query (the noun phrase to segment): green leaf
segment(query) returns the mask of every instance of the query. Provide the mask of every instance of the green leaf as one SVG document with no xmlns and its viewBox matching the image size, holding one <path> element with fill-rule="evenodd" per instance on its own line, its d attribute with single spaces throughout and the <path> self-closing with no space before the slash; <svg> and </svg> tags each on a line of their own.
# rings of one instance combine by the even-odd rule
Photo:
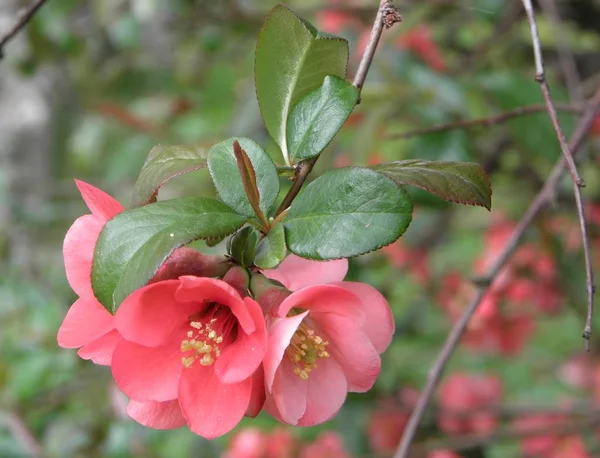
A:
<svg viewBox="0 0 600 458">
<path fill-rule="evenodd" d="M 432 193 L 448 201 L 464 204 L 482 206 L 490 210 L 492 192 L 489 180 L 484 170 L 477 163 L 413 160 L 399 161 L 379 164 L 371 167 L 372 169 L 382 173 L 400 184 L 408 184 L 416 186 Z"/>
<path fill-rule="evenodd" d="M 311 183 L 303 190 L 292 204 L 285 222 L 287 247 L 299 256 L 311 259 L 334 259 L 359 255 L 377 249 L 394 241 L 407 229 L 412 217 L 412 203 L 404 190 L 390 179 L 372 170 L 364 168 L 351 167 L 331 171 L 324 174 Z"/>
<path fill-rule="evenodd" d="M 168 146 L 156 145 L 150 152 L 142 168 L 134 188 L 134 193 L 131 206 L 136 207 L 148 204 L 156 201 L 159 188 L 171 179 L 179 175 L 197 170 L 206 167 L 206 157 L 207 153 L 205 149 L 199 147 L 178 145 L 176 146 Z"/>
<path fill-rule="evenodd" d="M 266 214 L 277 198 L 279 191 L 279 180 L 276 168 L 273 162 L 266 152 L 255 141 L 245 138 L 239 138 L 235 137 L 216 144 L 208 151 L 208 167 L 212 178 L 221 200 L 239 213 L 248 216 L 256 216 L 246 194 L 233 149 L 233 143 L 237 140 L 248 156 L 256 174 L 256 183 L 260 196 L 260 209 Z"/>
<path fill-rule="evenodd" d="M 287 121 L 293 107 L 307 94 L 322 85 L 325 76 L 332 75 L 344 79 L 349 55 L 347 41 L 339 37 L 320 33 L 312 26 L 283 5 L 278 5 L 271 10 L 258 37 L 255 61 L 255 79 L 257 95 L 263 119 L 269 133 L 280 147 L 287 165 L 291 165 L 286 138 Z"/>
<path fill-rule="evenodd" d="M 208 238 L 217 238 L 232 233 L 244 224 L 247 218 L 237 214 L 230 208 L 214 199 L 199 197 L 192 197 L 174 200 L 162 201 L 123 212 L 108 221 L 101 233 L 96 246 L 93 262 L 92 275 L 92 287 L 97 298 L 108 311 L 114 313 L 122 301 L 132 292 L 146 284 L 173 250 L 194 240 Z"/>
<path fill-rule="evenodd" d="M 359 95 L 358 89 L 350 83 L 334 76 L 327 76 L 322 87 L 315 90 L 307 95 L 294 107 L 289 118 L 287 126 L 287 133 L 288 151 L 293 163 L 299 160 L 308 159 L 319 155 L 333 139 L 344 123 L 356 105 Z"/>
<path fill-rule="evenodd" d="M 255 256 L 254 263 L 256 266 L 262 269 L 271 269 L 279 265 L 286 255 L 286 249 L 284 233 L 284 226 L 281 224 L 277 224 L 272 227 L 266 237 L 259 242 Z"/>
</svg>

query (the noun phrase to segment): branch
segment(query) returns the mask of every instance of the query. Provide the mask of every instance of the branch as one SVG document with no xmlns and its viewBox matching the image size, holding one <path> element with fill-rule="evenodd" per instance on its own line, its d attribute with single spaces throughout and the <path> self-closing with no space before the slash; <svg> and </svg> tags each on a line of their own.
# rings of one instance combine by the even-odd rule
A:
<svg viewBox="0 0 600 458">
<path fill-rule="evenodd" d="M 586 342 L 586 350 L 590 351 L 591 325 L 593 310 L 593 297 L 594 293 L 593 276 L 590 248 L 587 234 L 586 223 L 583 201 L 580 188 L 586 185 L 579 175 L 572 156 L 557 118 L 556 111 L 550 93 L 550 89 L 545 77 L 540 41 L 531 0 L 522 0 L 530 25 L 534 52 L 536 71 L 536 81 L 540 84 L 550 117 L 553 125 L 570 173 L 573 185 L 578 217 L 582 236 L 585 260 L 587 299 L 587 316 L 583 336 Z"/>
<path fill-rule="evenodd" d="M 25 452 L 32 458 L 40 458 L 42 455 L 42 449 L 33 434 L 21 418 L 16 413 L 8 411 L 0 411 L 0 427 L 5 427 L 9 432 L 16 443 L 20 445 Z"/>
<path fill-rule="evenodd" d="M 539 3 L 544 13 L 549 19 L 557 39 L 558 60 L 565 80 L 571 102 L 580 102 L 583 98 L 581 88 L 581 79 L 578 72 L 574 56 L 563 32 L 563 27 L 555 0 L 539 0 Z"/>
<path fill-rule="evenodd" d="M 384 28 L 390 28 L 396 23 L 401 21 L 401 17 L 397 10 L 393 5 L 390 0 L 380 0 L 380 6 L 373 25 L 371 35 L 368 43 L 360 62 L 359 67 L 353 81 L 353 85 L 359 90 L 359 98 L 356 104 L 360 104 L 360 93 L 363 86 Z M 276 213 L 276 217 L 289 207 L 300 191 L 309 174 L 310 174 L 319 156 L 317 156 L 308 160 L 300 162 L 295 169 L 294 182 L 292 186 L 283 200 Z"/>
<path fill-rule="evenodd" d="M 512 110 L 489 117 L 470 120 L 459 121 L 435 125 L 431 127 L 413 130 L 398 134 L 393 134 L 386 137 L 391 140 L 402 139 L 450 130 L 459 129 L 469 129 L 474 127 L 489 126 L 502 123 L 517 117 L 539 113 L 547 110 L 546 105 L 531 105 L 516 108 Z M 583 109 L 578 106 L 564 105 L 557 105 L 556 108 L 561 111 L 579 114 L 583 113 Z"/>
<path fill-rule="evenodd" d="M 4 56 L 4 47 L 10 40 L 16 36 L 19 31 L 26 26 L 36 13 L 37 11 L 47 0 L 36 0 L 29 5 L 21 14 L 20 12 L 17 22 L 6 34 L 0 41 L 0 61 Z"/>
<path fill-rule="evenodd" d="M 415 408 L 406 427 L 401 441 L 393 458 L 407 458 L 411 444 L 413 440 L 418 426 L 424 415 L 425 411 L 444 372 L 446 365 L 464 333 L 469 322 L 493 281 L 518 247 L 527 229 L 541 212 L 553 199 L 567 166 L 564 156 L 554 167 L 544 186 L 537 195 L 517 225 L 499 257 L 487 272 L 486 281 L 481 283 L 473 300 L 466 308 L 461 317 L 450 332 L 434 364 L 429 372 L 426 384 Z M 585 111 L 570 142 L 570 149 L 575 153 L 579 150 L 588 131 L 591 127 L 597 112 L 600 111 L 600 88 Z"/>
<path fill-rule="evenodd" d="M 569 172 L 571 176 L 573 183 L 579 187 L 585 186 L 582 178 L 580 177 L 557 118 L 555 107 L 550 94 L 550 89 L 545 76 L 543 60 L 539 35 L 531 0 L 522 0 L 530 25 L 534 53 L 536 72 L 535 80 L 539 83 L 542 91 L 547 108 L 548 113 L 550 117 L 564 156 L 567 162 Z"/>
</svg>

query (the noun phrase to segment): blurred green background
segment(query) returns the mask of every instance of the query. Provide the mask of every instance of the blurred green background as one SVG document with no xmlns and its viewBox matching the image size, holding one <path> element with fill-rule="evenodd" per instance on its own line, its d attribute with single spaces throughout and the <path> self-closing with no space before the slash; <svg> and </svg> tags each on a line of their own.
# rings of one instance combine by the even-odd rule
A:
<svg viewBox="0 0 600 458">
<path fill-rule="evenodd" d="M 67 284 L 62 264 L 62 238 L 73 220 L 86 211 L 71 178 L 87 181 L 128 204 L 137 174 L 149 150 L 156 144 L 194 144 L 205 147 L 231 136 L 248 136 L 263 144 L 280 165 L 279 153 L 264 129 L 254 92 L 253 67 L 255 40 L 265 15 L 277 2 L 264 0 L 49 0 L 28 27 L 6 47 L 0 66 L 0 457 L 219 457 L 237 431 L 215 441 L 205 441 L 185 429 L 163 432 L 146 429 L 129 420 L 124 413 L 125 400 L 111 382 L 110 370 L 79 359 L 74 351 L 57 348 L 56 332 L 75 296 Z M 336 166 L 413 158 L 480 162 L 489 172 L 494 192 L 493 211 L 450 205 L 423 192 L 411 191 L 417 204 L 413 223 L 398 245 L 351 260 L 350 278 L 367 282 L 380 289 L 391 302 L 397 322 L 397 336 L 383 359 L 382 375 L 371 393 L 351 396 L 336 419 L 317 428 L 288 430 L 300 442 L 310 442 L 325 430 L 339 433 L 349 456 L 390 456 L 390 447 L 377 446 L 377 432 L 394 445 L 406 419 L 406 389 L 419 390 L 452 323 L 447 304 L 450 296 L 463 305 L 469 301 L 468 289 L 455 289 L 447 277 L 451 271 L 465 280 L 478 271 L 476 265 L 494 256 L 493 228 L 518 220 L 561 152 L 545 112 L 515 118 L 508 122 L 466 130 L 458 129 L 400 138 L 398 134 L 442 123 L 490 116 L 515 108 L 543 103 L 534 75 L 528 26 L 519 1 L 491 0 L 397 0 L 404 22 L 386 32 L 366 84 L 361 105 L 320 160 L 315 174 Z M 435 406 L 425 420 L 416 443 L 421 449 L 456 448 L 464 458 L 525 456 L 519 439 L 509 429 L 520 412 L 568 409 L 567 421 L 584 423 L 577 429 L 591 456 L 598 456 L 598 412 L 593 409 L 594 391 L 600 392 L 600 376 L 593 382 L 598 352 L 583 356 L 584 274 L 570 183 L 565 180 L 551 210 L 530 230 L 527 245 L 550 261 L 528 264 L 520 275 L 540 288 L 534 295 L 501 298 L 510 311 L 529 317 L 535 326 L 520 345 L 510 333 L 503 336 L 519 348 L 515 352 L 461 345 L 448 372 L 493 375 L 502 382 L 501 415 L 495 428 L 510 433 L 472 445 L 468 432 L 449 435 L 437 426 Z M 547 7 L 540 12 L 539 23 L 553 97 L 571 109 L 560 111 L 566 134 L 572 131 L 582 104 L 600 84 L 600 3 L 596 0 L 545 0 L 541 6 L 556 5 L 563 24 L 556 26 Z M 379 1 L 374 0 L 334 1 L 290 0 L 287 4 L 322 29 L 344 36 L 351 44 L 350 76 L 355 70 Z M 590 228 L 597 259 L 600 246 L 600 184 L 599 163 L 600 129 L 589 140 L 580 169 L 588 184 L 583 192 L 592 215 Z M 161 193 L 162 199 L 185 195 L 214 194 L 206 170 L 173 180 Z M 12 25 L 23 2 L 3 0 L 0 6 L 0 35 Z M 567 83 L 559 57 L 562 47 L 577 69 L 575 81 Z M 265 414 L 244 423 L 270 432 L 277 423 Z M 552 314 L 537 304 L 541 294 L 550 290 L 557 305 Z M 549 265 L 556 271 L 549 286 L 540 271 Z M 383 410 L 394 415 L 373 423 Z"/>
</svg>

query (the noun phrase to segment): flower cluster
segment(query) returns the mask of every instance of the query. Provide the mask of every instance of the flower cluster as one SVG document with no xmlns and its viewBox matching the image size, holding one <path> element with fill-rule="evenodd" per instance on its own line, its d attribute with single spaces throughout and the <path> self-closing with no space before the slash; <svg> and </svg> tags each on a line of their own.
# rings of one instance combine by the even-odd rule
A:
<svg viewBox="0 0 600 458">
<path fill-rule="evenodd" d="M 516 354 L 522 349 L 535 329 L 535 313 L 556 314 L 563 304 L 563 297 L 558 285 L 558 271 L 552 256 L 533 243 L 527 243 L 520 247 L 511 260 L 496 277 L 469 324 L 463 341 L 469 348 L 479 351 L 489 351 L 509 355 Z M 440 303 L 451 320 L 455 321 L 461 316 L 464 308 L 476 293 L 476 286 L 457 272 L 450 272 L 445 276 L 439 299 Z M 476 271 L 483 275 L 497 259 L 511 234 L 514 228 L 513 223 L 501 219 L 493 225 L 486 236 L 486 251 L 476 264 Z"/>
<path fill-rule="evenodd" d="M 314 442 L 306 444 L 299 441 L 288 430 L 280 428 L 276 429 L 271 432 L 265 432 L 255 428 L 245 428 L 235 435 L 222 457 L 223 458 L 351 458 L 346 450 L 341 437 L 333 432 L 322 432 Z"/>
<path fill-rule="evenodd" d="M 213 438 L 229 432 L 245 416 L 256 416 L 263 408 L 275 418 L 290 425 L 310 426 L 330 420 L 341 408 L 348 392 L 366 392 L 372 387 L 380 371 L 380 355 L 390 344 L 394 330 L 394 322 L 388 303 L 380 293 L 366 284 L 342 281 L 347 271 L 347 260 L 316 262 L 290 255 L 274 270 L 248 272 L 225 257 L 208 256 L 189 248 L 180 248 L 172 254 L 146 285 L 128 296 L 113 315 L 104 309 L 94 295 L 91 285 L 92 262 L 97 239 L 107 221 L 124 209 L 116 200 L 84 182 L 76 183 L 91 213 L 76 220 L 66 235 L 63 249 L 67 279 L 79 298 L 70 309 L 58 333 L 59 346 L 78 349 L 81 357 L 111 367 L 116 386 L 130 398 L 126 413 L 141 424 L 158 429 L 168 429 L 188 425 L 192 431 L 206 438 Z"/>
</svg>

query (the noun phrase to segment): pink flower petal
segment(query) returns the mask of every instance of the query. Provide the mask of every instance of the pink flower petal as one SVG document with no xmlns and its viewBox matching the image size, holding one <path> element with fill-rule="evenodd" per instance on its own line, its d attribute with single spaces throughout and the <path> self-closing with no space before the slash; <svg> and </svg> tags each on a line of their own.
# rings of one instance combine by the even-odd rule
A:
<svg viewBox="0 0 600 458">
<path fill-rule="evenodd" d="M 78 180 L 74 180 L 80 192 L 82 197 L 92 214 L 104 220 L 105 222 L 124 210 L 124 207 L 115 199 L 99 189 L 85 182 Z"/>
<path fill-rule="evenodd" d="M 265 380 L 267 389 L 271 392 L 275 376 L 283 358 L 286 350 L 294 334 L 302 322 L 309 312 L 306 311 L 301 314 L 287 318 L 275 319 L 269 328 L 269 335 L 267 351 L 264 358 L 263 365 L 265 373 Z"/>
<path fill-rule="evenodd" d="M 112 365 L 112 374 L 118 387 L 130 398 L 141 402 L 150 401 L 169 401 L 177 398 L 179 377 L 183 367 L 181 360 L 180 341 L 174 340 L 170 344 L 158 347 L 145 347 L 123 339 L 117 345 L 113 354 Z"/>
<path fill-rule="evenodd" d="M 95 364 L 109 366 L 111 363 L 114 350 L 121 337 L 117 330 L 113 330 L 80 348 L 78 354 L 83 360 L 92 360 Z"/>
<path fill-rule="evenodd" d="M 298 375 L 293 373 L 293 366 L 291 362 L 288 358 L 284 358 L 281 363 L 279 369 L 276 374 L 270 396 L 272 396 L 279 415 L 284 422 L 292 425 L 296 425 L 305 413 L 307 406 L 307 400 L 308 380 L 303 379 Z M 345 389 L 345 378 L 343 385 Z"/>
<path fill-rule="evenodd" d="M 245 304 L 237 291 L 231 286 L 224 281 L 210 278 L 189 276 L 183 276 L 179 278 L 181 285 L 175 294 L 175 298 L 179 301 L 186 302 L 214 302 L 229 307 L 238 320 L 239 323 L 245 333 L 249 334 L 255 331 L 255 324 Z"/>
<path fill-rule="evenodd" d="M 99 235 L 105 224 L 104 220 L 92 215 L 84 215 L 75 221 L 66 234 L 63 245 L 63 255 L 67 279 L 71 287 L 77 295 L 83 298 L 90 299 L 95 298 L 91 284 L 91 274 L 94 251 Z"/>
<path fill-rule="evenodd" d="M 215 362 L 214 372 L 223 383 L 238 383 L 249 377 L 254 373 L 261 363 L 265 354 L 267 342 L 267 334 L 265 320 L 260 305 L 248 297 L 244 299 L 245 305 L 253 320 L 255 325 L 255 331 L 250 334 L 246 334 L 239 332 L 236 340 L 225 348 Z"/>
<path fill-rule="evenodd" d="M 175 293 L 180 285 L 180 280 L 167 280 L 154 283 L 137 290 L 127 297 L 120 306 L 115 316 L 116 326 L 123 337 L 129 341 L 149 347 L 163 346 L 167 342 L 174 330 L 181 326 L 190 316 L 202 307 L 196 303 L 175 301 Z"/>
<path fill-rule="evenodd" d="M 277 310 L 277 315 L 281 317 L 285 317 L 292 308 L 297 308 L 309 310 L 313 313 L 334 313 L 349 317 L 359 326 L 363 324 L 365 317 L 364 306 L 359 297 L 349 290 L 333 285 L 315 285 L 300 289 L 289 296 L 282 302 Z"/>
<path fill-rule="evenodd" d="M 326 283 L 343 280 L 348 270 L 348 263 L 347 259 L 343 259 L 330 261 L 316 261 L 308 260 L 292 254 L 290 254 L 276 269 L 266 270 L 262 273 L 269 278 L 280 282 L 290 290 L 293 291 L 307 286 Z"/>
<path fill-rule="evenodd" d="M 368 338 L 362 331 L 350 318 L 330 313 L 311 314 L 311 322 L 318 326 L 316 330 L 322 338 L 329 341 L 327 349 L 331 359 L 335 359 L 345 373 L 349 391 L 356 392 L 366 392 L 372 387 L 380 371 L 381 359 Z M 323 358 L 318 363 L 320 368 Z"/>
<path fill-rule="evenodd" d="M 326 421 L 332 418 L 340 409 L 345 401 L 348 389 L 345 376 L 342 369 L 333 358 L 328 358 L 319 360 L 317 369 L 311 372 L 307 381 L 306 404 L 306 412 L 298 422 L 298 426 L 312 426 Z"/>
<path fill-rule="evenodd" d="M 67 348 L 77 348 L 87 344 L 106 334 L 115 328 L 114 317 L 95 300 L 96 299 L 78 299 L 70 308 L 58 332 L 57 340 L 60 347 Z"/>
<path fill-rule="evenodd" d="M 367 284 L 355 282 L 337 282 L 336 285 L 352 292 L 361 299 L 365 316 L 365 320 L 362 329 L 369 339 L 378 353 L 383 353 L 391 343 L 395 330 L 395 324 L 392 311 L 386 299 L 374 288 Z"/>
<path fill-rule="evenodd" d="M 255 372 L 252 377 L 252 387 L 251 396 L 248 408 L 244 416 L 246 416 L 254 418 L 259 414 L 263 407 L 265 402 L 266 395 L 265 391 L 264 378 L 264 372 L 261 365 Z"/>
<path fill-rule="evenodd" d="M 144 402 L 139 402 L 131 400 L 127 407 L 127 414 L 133 419 L 144 426 L 160 430 L 175 429 L 185 425 L 186 421 L 182 414 L 177 400 L 162 402 L 156 402 L 152 401 Z"/>
<path fill-rule="evenodd" d="M 179 399 L 183 414 L 186 419 L 191 430 L 195 433 L 205 438 L 210 439 L 220 436 L 232 430 L 239 422 L 248 408 L 252 389 L 252 378 L 248 378 L 242 382 L 233 384 L 222 384 L 214 372 L 213 366 L 203 366 L 199 364 L 193 364 L 190 368 L 186 368 L 182 373 L 179 388 Z"/>
</svg>

